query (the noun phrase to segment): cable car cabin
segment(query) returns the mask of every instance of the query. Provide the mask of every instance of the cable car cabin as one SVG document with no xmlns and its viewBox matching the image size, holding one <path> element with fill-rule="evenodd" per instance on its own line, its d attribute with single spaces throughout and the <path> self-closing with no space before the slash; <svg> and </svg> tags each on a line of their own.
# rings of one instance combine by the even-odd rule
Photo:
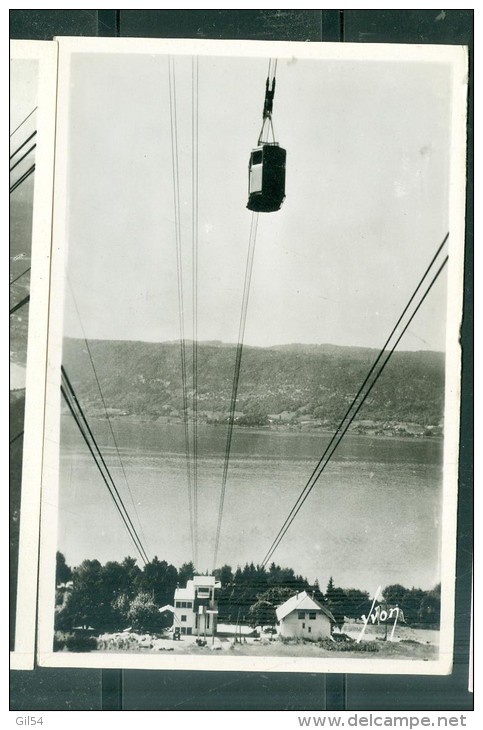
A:
<svg viewBox="0 0 483 730">
<path fill-rule="evenodd" d="M 271 212 L 279 210 L 285 197 L 285 174 L 286 150 L 275 143 L 265 143 L 254 149 L 251 153 L 249 165 L 249 196 L 247 208 L 256 212 Z"/>
</svg>

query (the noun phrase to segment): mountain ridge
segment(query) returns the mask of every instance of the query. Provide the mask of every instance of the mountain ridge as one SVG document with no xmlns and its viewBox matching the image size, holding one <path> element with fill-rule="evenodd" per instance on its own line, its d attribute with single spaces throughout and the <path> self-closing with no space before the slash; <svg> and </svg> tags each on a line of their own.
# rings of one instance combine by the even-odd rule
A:
<svg viewBox="0 0 483 730">
<path fill-rule="evenodd" d="M 325 344 L 311 345 L 293 343 L 287 345 L 264 347 L 244 346 L 236 410 L 239 425 L 260 425 L 317 421 L 316 425 L 331 425 L 340 419 L 365 378 L 378 353 L 375 349 Z M 113 414 L 161 418 L 179 418 L 183 410 L 183 393 L 181 375 L 179 341 L 159 343 L 119 340 L 89 340 L 89 348 L 106 403 Z M 395 352 L 363 407 L 358 418 L 376 423 L 416 423 L 440 428 L 443 416 L 444 388 L 444 353 L 419 350 Z M 211 342 L 198 342 L 198 410 L 202 421 L 215 422 L 226 420 L 230 404 L 236 344 Z M 64 341 L 64 364 L 88 413 L 99 413 L 102 404 L 85 342 L 67 337 Z M 185 341 L 188 398 L 190 411 L 192 394 L 191 372 L 192 364 L 191 341 Z"/>
</svg>

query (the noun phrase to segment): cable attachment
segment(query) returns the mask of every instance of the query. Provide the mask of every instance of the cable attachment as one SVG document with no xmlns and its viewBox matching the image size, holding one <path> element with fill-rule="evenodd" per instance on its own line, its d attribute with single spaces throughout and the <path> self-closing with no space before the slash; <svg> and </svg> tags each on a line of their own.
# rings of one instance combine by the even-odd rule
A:
<svg viewBox="0 0 483 730">
<path fill-rule="evenodd" d="M 276 80 L 274 76 L 273 78 L 271 88 L 270 87 L 270 80 L 267 76 L 266 85 L 266 90 L 264 104 L 263 115 L 263 119 L 270 118 L 273 110 L 273 102 L 275 90 Z"/>
</svg>

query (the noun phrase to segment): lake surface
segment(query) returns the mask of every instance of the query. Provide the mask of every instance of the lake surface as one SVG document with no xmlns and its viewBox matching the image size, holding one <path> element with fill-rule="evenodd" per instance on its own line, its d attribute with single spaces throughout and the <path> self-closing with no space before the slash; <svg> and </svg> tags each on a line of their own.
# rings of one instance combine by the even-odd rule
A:
<svg viewBox="0 0 483 730">
<path fill-rule="evenodd" d="M 337 586 L 362 588 L 372 594 L 378 587 L 398 582 L 408 587 L 432 588 L 440 579 L 440 556 L 443 442 L 419 439 L 374 438 L 352 434 L 344 439 L 272 558 L 277 564 L 292 568 L 312 581 L 317 577 L 323 590 L 332 575 Z M 234 567 L 250 562 L 261 562 L 330 439 L 330 434 L 246 429 L 234 429 L 217 566 L 227 563 Z M 192 558 L 183 426 L 113 418 L 112 423 L 132 499 L 105 419 L 90 421 L 113 476 L 141 536 L 150 558 L 155 555 L 178 566 Z M 85 559 L 120 560 L 127 555 L 138 556 L 89 453 L 70 417 L 62 417 L 58 545 L 71 566 Z M 199 426 L 198 467 L 198 570 L 211 570 L 221 485 L 226 426 Z"/>
</svg>

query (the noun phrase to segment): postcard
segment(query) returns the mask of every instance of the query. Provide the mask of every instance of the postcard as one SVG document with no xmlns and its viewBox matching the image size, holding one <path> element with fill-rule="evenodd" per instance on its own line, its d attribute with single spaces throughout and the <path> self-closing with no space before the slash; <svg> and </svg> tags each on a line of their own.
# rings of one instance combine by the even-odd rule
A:
<svg viewBox="0 0 483 730">
<path fill-rule="evenodd" d="M 43 461 L 38 663 L 42 666 L 359 673 L 444 674 L 452 670 L 460 386 L 460 329 L 464 264 L 467 49 L 443 46 L 76 38 L 59 38 L 53 238 Z"/>
<path fill-rule="evenodd" d="M 50 261 L 53 184 L 53 166 L 57 69 L 57 44 L 52 42 L 11 41 L 10 50 L 10 350 L 10 636 L 12 669 L 28 669 L 33 667 L 35 652 L 35 627 L 36 623 L 41 479 Z"/>
</svg>

